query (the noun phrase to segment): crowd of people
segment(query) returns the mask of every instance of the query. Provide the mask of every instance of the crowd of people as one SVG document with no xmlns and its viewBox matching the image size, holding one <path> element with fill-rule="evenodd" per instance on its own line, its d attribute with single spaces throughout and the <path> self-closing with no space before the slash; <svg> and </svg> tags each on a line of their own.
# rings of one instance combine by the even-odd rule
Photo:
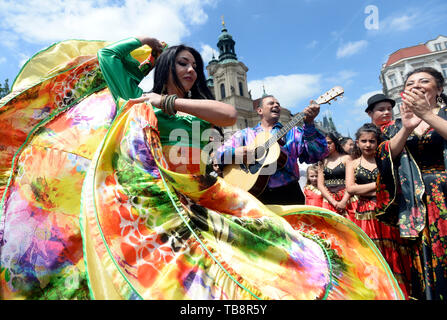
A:
<svg viewBox="0 0 447 320">
<path fill-rule="evenodd" d="M 195 49 L 183 45 L 169 46 L 152 37 L 132 37 L 115 43 L 71 41 L 62 46 L 42 51 L 30 60 L 17 79 L 11 95 L 2 100 L 0 119 L 1 148 L 0 165 L 0 299 L 422 299 L 444 299 L 447 295 L 447 172 L 447 114 L 443 75 L 431 68 L 416 69 L 408 75 L 402 95 L 401 119 L 392 120 L 394 101 L 381 94 L 370 97 L 366 110 L 372 121 L 359 127 L 354 138 L 344 138 L 332 133 L 321 132 L 313 123 L 321 108 L 313 99 L 303 110 L 303 123 L 290 128 L 280 122 L 281 104 L 273 95 L 263 96 L 256 107 L 260 120 L 256 127 L 243 129 L 221 144 L 222 127 L 233 125 L 238 117 L 235 107 L 215 100 L 206 84 L 202 58 Z M 244 178 L 232 183 L 226 181 L 226 165 L 236 163 L 241 175 L 260 173 L 270 152 L 285 162 L 275 161 L 273 172 L 258 175 L 259 191 L 242 188 Z M 144 93 L 138 84 L 154 68 L 154 85 L 151 92 Z M 307 184 L 301 189 L 299 183 L 301 163 L 307 163 Z M 259 143 L 262 132 L 268 137 Z M 211 142 L 219 148 L 207 149 Z"/>
<path fill-rule="evenodd" d="M 445 236 L 447 231 L 446 211 L 447 207 L 446 163 L 447 159 L 445 149 L 447 136 L 445 132 L 446 118 L 446 96 L 442 93 L 444 78 L 440 72 L 430 67 L 424 67 L 414 70 L 407 75 L 402 95 L 401 118 L 393 121 L 393 108 L 396 102 L 382 94 L 377 94 L 370 97 L 365 111 L 370 117 L 372 121 L 362 125 L 355 134 L 355 138 L 338 136 L 332 133 L 326 135 L 329 151 L 329 155 L 317 164 L 307 167 L 307 180 L 304 190 L 307 205 L 324 207 L 343 215 L 361 228 L 373 241 L 387 261 L 407 299 L 445 299 L 447 292 L 447 244 Z"/>
</svg>

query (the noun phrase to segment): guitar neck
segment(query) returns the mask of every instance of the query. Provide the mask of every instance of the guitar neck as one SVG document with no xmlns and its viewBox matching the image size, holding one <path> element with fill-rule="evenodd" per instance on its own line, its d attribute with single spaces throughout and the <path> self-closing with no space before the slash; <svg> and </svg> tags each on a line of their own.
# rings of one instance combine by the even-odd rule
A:
<svg viewBox="0 0 447 320">
<path fill-rule="evenodd" d="M 274 144 L 280 139 L 289 131 L 295 126 L 300 125 L 302 127 L 304 118 L 305 117 L 304 112 L 300 112 L 294 116 L 294 117 L 275 134 L 268 139 L 263 146 L 266 150 Z M 341 97 L 344 92 L 343 88 L 339 86 L 336 86 L 322 95 L 318 98 L 317 98 L 315 102 L 320 105 L 323 104 L 328 103 L 332 100 L 336 100 L 337 97 Z"/>
<path fill-rule="evenodd" d="M 302 123 L 304 119 L 304 114 L 305 113 L 301 112 L 297 114 L 285 125 L 275 134 L 272 136 L 265 142 L 264 146 L 265 150 L 269 148 L 280 139 L 289 131 L 295 126 Z"/>
</svg>

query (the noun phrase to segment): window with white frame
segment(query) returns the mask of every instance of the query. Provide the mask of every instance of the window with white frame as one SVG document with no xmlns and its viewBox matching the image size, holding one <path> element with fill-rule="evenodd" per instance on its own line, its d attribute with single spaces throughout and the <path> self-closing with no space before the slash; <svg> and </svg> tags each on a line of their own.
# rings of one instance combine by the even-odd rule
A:
<svg viewBox="0 0 447 320">
<path fill-rule="evenodd" d="M 438 51 L 442 50 L 441 45 L 441 43 L 435 43 L 434 46 L 436 51 Z"/>
<path fill-rule="evenodd" d="M 441 66 L 442 72 L 444 77 L 447 77 L 447 63 L 443 63 L 445 64 L 441 64 Z"/>
<path fill-rule="evenodd" d="M 390 84 L 391 84 L 391 87 L 395 87 L 397 86 L 397 82 L 395 74 L 392 74 L 388 76 Z"/>
</svg>

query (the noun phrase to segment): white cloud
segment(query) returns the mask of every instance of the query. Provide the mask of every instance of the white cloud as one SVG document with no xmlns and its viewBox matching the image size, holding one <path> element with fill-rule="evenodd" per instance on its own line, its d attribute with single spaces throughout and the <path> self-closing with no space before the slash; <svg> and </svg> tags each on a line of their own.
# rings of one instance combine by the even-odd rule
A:
<svg viewBox="0 0 447 320">
<path fill-rule="evenodd" d="M 380 90 L 375 90 L 377 91 L 373 91 L 365 93 L 358 98 L 355 102 L 354 105 L 357 107 L 361 108 L 362 112 L 364 112 L 364 110 L 367 106 L 367 101 L 371 96 L 380 93 L 384 93 Z"/>
<path fill-rule="evenodd" d="M 23 40 L 32 43 L 44 43 L 69 39 L 117 40 L 131 36 L 142 35 L 152 36 L 169 43 L 178 43 L 181 39 L 189 34 L 189 26 L 203 24 L 209 18 L 204 10 L 204 6 L 212 6 L 218 0 L 123 0 L 118 3 L 102 0 L 45 0 L 20 2 L 16 1 L 0 0 L 0 21 L 3 28 L 15 34 Z"/>
<path fill-rule="evenodd" d="M 418 7 L 410 7 L 402 8 L 398 11 L 389 15 L 385 19 L 380 18 L 379 23 L 379 30 L 372 30 L 367 32 L 374 34 L 376 33 L 385 34 L 394 33 L 406 31 L 417 28 L 424 28 L 428 25 L 434 28 L 445 21 L 445 15 L 441 14 L 441 12 L 446 12 L 447 6 L 444 2 L 439 4 L 435 4 L 428 6 L 422 10 Z"/>
<path fill-rule="evenodd" d="M 316 47 L 319 42 L 316 40 L 314 40 L 312 41 L 306 45 L 306 49 L 307 48 L 311 49 Z"/>
<path fill-rule="evenodd" d="M 248 87 L 251 92 L 253 100 L 263 96 L 263 85 L 267 94 L 272 94 L 279 100 L 280 104 L 293 112 L 301 111 L 308 103 L 312 99 L 316 99 L 321 93 L 321 75 L 315 74 L 293 74 L 289 75 L 284 75 L 272 76 L 259 80 L 248 81 Z"/>
<path fill-rule="evenodd" d="M 205 67 L 212 58 L 213 56 L 213 53 L 216 58 L 217 58 L 218 55 L 216 51 L 209 45 L 205 44 L 201 44 L 201 48 L 200 53 L 204 62 Z"/>
<path fill-rule="evenodd" d="M 19 37 L 15 34 L 11 32 L 5 31 L 0 31 L 0 44 L 10 49 L 15 47 L 19 40 Z"/>
<path fill-rule="evenodd" d="M 354 71 L 350 70 L 343 70 L 333 75 L 335 76 L 326 77 L 324 80 L 332 85 L 336 85 L 345 86 L 353 82 L 353 80 L 352 80 L 358 73 Z"/>
<path fill-rule="evenodd" d="M 351 56 L 359 52 L 368 46 L 368 42 L 365 40 L 361 40 L 359 41 L 353 42 L 349 42 L 346 44 L 338 48 L 337 53 L 337 58 L 341 58 Z"/>
<path fill-rule="evenodd" d="M 410 30 L 416 17 L 416 13 L 411 15 L 406 15 L 390 19 L 388 23 L 388 27 L 393 30 L 400 31 Z"/>
</svg>

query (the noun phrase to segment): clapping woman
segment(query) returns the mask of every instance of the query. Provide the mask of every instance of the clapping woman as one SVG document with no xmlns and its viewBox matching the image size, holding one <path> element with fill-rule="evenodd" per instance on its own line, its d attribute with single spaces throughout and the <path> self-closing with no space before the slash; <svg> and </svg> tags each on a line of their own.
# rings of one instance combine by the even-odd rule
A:
<svg viewBox="0 0 447 320">
<path fill-rule="evenodd" d="M 424 67 L 411 71 L 405 80 L 401 110 L 402 120 L 384 129 L 385 133 L 392 138 L 379 145 L 377 163 L 379 170 L 379 178 L 377 188 L 377 218 L 398 225 L 401 237 L 411 239 L 412 261 L 411 267 L 414 275 L 412 282 L 412 296 L 419 299 L 445 299 L 447 295 L 447 166 L 447 122 L 446 97 L 443 93 L 444 78 L 440 72 L 430 67 Z"/>
</svg>

